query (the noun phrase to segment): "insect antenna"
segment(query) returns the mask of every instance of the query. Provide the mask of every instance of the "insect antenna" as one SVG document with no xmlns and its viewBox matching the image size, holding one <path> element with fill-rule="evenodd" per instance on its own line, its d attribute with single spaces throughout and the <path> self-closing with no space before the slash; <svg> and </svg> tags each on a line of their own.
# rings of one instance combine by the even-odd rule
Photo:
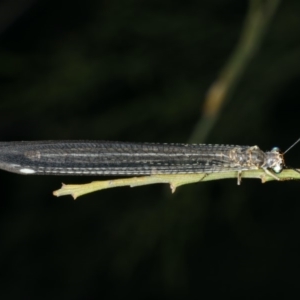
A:
<svg viewBox="0 0 300 300">
<path fill-rule="evenodd" d="M 300 138 L 296 140 L 283 154 L 284 155 L 290 150 L 298 143 L 299 143 L 300 139 Z M 290 168 L 293 170 L 300 174 L 300 171 L 294 168 Z M 288 168 L 288 166 L 285 167 Z"/>
</svg>

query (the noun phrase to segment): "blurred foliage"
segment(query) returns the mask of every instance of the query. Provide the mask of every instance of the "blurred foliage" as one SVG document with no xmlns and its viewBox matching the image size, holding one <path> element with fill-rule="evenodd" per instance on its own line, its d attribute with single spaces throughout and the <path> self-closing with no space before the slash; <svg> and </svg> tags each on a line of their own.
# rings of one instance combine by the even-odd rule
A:
<svg viewBox="0 0 300 300">
<path fill-rule="evenodd" d="M 19 176 L 1 171 L 1 298 L 77 299 L 141 297 L 146 298 L 218 297 L 261 298 L 297 294 L 300 244 L 298 240 L 300 205 L 297 199 L 299 182 L 261 184 L 257 181 L 244 181 L 239 188 L 235 180 L 198 184 L 182 187 L 173 196 L 165 186 L 149 186 L 132 189 L 124 188 L 102 191 L 75 201 L 70 198 L 54 198 L 50 193 L 62 183 L 85 183 L 99 178 Z M 104 139 L 129 141 L 186 142 L 201 116 L 201 110 L 206 93 L 227 61 L 239 40 L 249 2 L 236 0 L 174 1 L 66 1 L 16 1 L 0 3 L 0 14 L 7 17 L 0 24 L 0 140 L 71 139 Z M 260 47 L 248 66 L 207 138 L 208 143 L 259 145 L 264 150 L 276 145 L 285 149 L 298 138 L 300 62 L 300 2 L 296 0 L 282 1 Z M 288 164 L 297 167 L 300 162 L 297 147 L 287 154 Z"/>
</svg>

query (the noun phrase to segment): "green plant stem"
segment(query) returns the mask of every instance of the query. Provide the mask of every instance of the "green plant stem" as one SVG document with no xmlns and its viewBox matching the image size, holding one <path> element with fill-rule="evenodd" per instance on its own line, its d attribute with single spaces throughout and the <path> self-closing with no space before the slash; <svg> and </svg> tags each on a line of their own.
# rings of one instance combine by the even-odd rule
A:
<svg viewBox="0 0 300 300">
<path fill-rule="evenodd" d="M 195 174 L 184 174 L 180 175 L 176 174 L 168 175 L 156 175 L 136 177 L 109 180 L 97 181 L 85 184 L 67 185 L 64 184 L 60 189 L 53 192 L 56 197 L 67 195 L 71 195 L 75 199 L 80 196 L 105 189 L 126 186 L 134 187 L 138 186 L 161 183 L 169 183 L 172 193 L 175 192 L 176 188 L 182 185 L 199 182 L 233 178 L 237 178 L 238 175 L 236 171 L 230 171 L 228 172 L 215 173 L 207 174 L 203 173 Z M 246 171 L 242 172 L 242 178 L 253 178 L 260 179 L 264 183 L 269 181 L 276 180 L 274 177 L 270 176 L 263 170 L 254 170 L 250 171 Z M 292 169 L 287 169 L 276 175 L 281 181 L 294 180 L 300 180 L 300 173 L 298 173 Z"/>
</svg>

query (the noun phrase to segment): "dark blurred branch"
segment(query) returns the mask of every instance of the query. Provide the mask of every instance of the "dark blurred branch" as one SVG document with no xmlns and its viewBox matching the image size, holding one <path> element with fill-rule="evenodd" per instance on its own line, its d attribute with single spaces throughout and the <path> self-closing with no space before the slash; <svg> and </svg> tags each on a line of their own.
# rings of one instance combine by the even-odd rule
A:
<svg viewBox="0 0 300 300">
<path fill-rule="evenodd" d="M 241 37 L 232 55 L 221 72 L 218 79 L 213 83 L 208 91 L 202 110 L 202 117 L 196 125 L 194 131 L 191 136 L 190 142 L 204 142 L 217 120 L 221 110 L 225 103 L 229 99 L 245 69 L 252 58 L 260 46 L 269 24 L 273 17 L 280 2 L 280 0 L 249 0 L 249 9 L 246 18 L 244 28 L 242 32 Z"/>
<path fill-rule="evenodd" d="M 22 15 L 33 5 L 36 0 L 8 0 L 0 3 L 0 35 Z"/>
</svg>

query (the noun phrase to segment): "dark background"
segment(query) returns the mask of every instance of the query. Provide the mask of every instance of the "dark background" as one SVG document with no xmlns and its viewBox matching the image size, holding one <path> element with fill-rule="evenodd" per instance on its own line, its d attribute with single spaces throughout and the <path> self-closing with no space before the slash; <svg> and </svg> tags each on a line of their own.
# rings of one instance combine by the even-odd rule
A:
<svg viewBox="0 0 300 300">
<path fill-rule="evenodd" d="M 88 299 L 129 298 L 163 299 L 227 297 L 245 299 L 285 298 L 291 295 L 299 296 L 300 245 L 299 237 L 300 221 L 299 182 L 274 182 L 263 184 L 257 180 L 244 180 L 240 187 L 234 179 L 183 186 L 173 195 L 165 185 L 110 189 L 84 196 L 75 201 L 70 197 L 54 198 L 51 193 L 62 183 L 85 183 L 100 178 L 20 176 L 1 171 L 0 232 L 0 299 Z M 93 139 L 159 142 L 187 142 L 201 115 L 201 108 L 206 94 L 238 42 L 249 3 L 241 0 L 171 1 L 138 0 L 82 1 L 32 1 L 1 1 L 0 6 L 0 136 L 1 141 L 55 139 Z M 281 3 L 261 46 L 251 61 L 205 142 L 214 143 L 258 145 L 265 151 L 276 145 L 286 150 L 299 136 L 300 36 L 300 1 L 288 0 Z M 300 167 L 299 145 L 286 155 L 287 164 Z"/>
</svg>

